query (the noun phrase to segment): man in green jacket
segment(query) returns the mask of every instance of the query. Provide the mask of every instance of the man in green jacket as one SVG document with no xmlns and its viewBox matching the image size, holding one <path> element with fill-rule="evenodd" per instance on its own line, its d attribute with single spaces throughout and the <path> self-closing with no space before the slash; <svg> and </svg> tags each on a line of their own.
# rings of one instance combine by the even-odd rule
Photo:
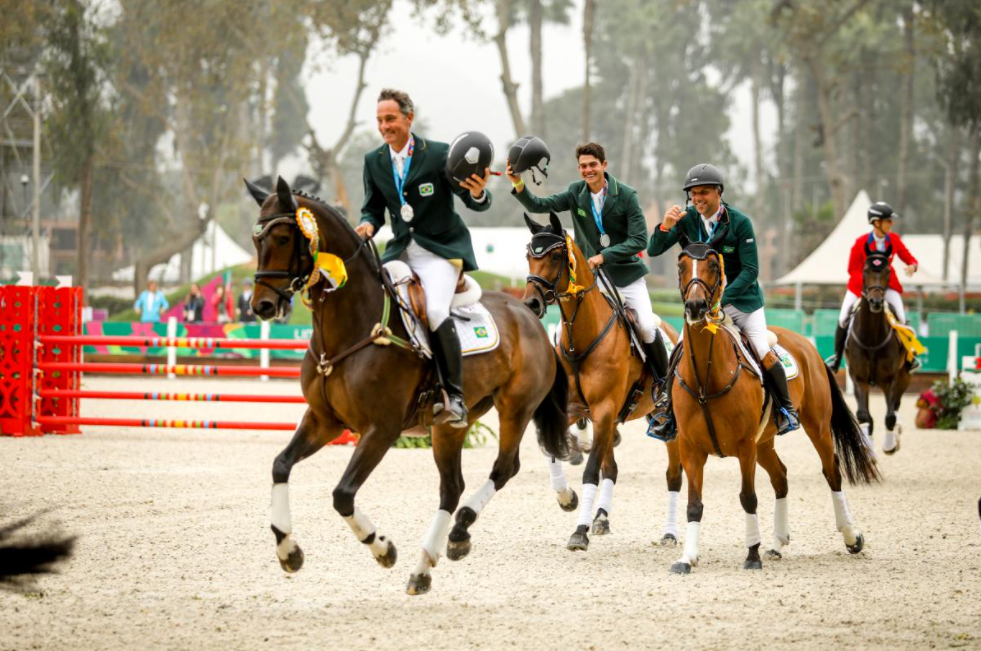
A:
<svg viewBox="0 0 981 651">
<path fill-rule="evenodd" d="M 646 221 L 635 190 L 619 181 L 606 171 L 608 164 L 603 147 L 595 142 L 577 146 L 576 153 L 581 181 L 571 182 L 566 191 L 543 198 L 533 196 L 508 162 L 508 176 L 513 185 L 512 195 L 531 213 L 542 213 L 570 211 L 573 216 L 575 240 L 587 257 L 588 266 L 592 269 L 602 266 L 627 306 L 637 312 L 646 357 L 659 380 L 664 378 L 667 370 L 667 357 L 644 278 L 649 270 L 639 255 L 647 244 Z"/>
<path fill-rule="evenodd" d="M 768 347 L 763 295 L 758 282 L 758 254 L 753 225 L 749 217 L 723 201 L 724 181 L 722 173 L 712 165 L 701 164 L 689 169 L 684 187 L 693 204 L 685 208 L 675 205 L 666 211 L 663 222 L 653 231 L 647 251 L 653 257 L 667 252 L 684 234 L 690 242 L 712 243 L 722 254 L 726 284 L 721 300 L 722 309 L 748 338 L 762 361 L 766 384 L 775 395 L 780 407 L 774 413 L 780 435 L 799 428 L 799 418 L 791 400 L 783 364 Z M 676 434 L 669 389 L 663 394 L 666 399 L 659 401 L 660 412 L 651 432 L 658 438 L 669 440 Z"/>
<path fill-rule="evenodd" d="M 363 237 L 370 237 L 384 225 L 386 208 L 391 218 L 394 238 L 388 243 L 382 261 L 403 259 L 419 277 L 426 296 L 426 309 L 431 333 L 431 346 L 448 400 L 447 410 L 437 401 L 435 423 L 447 422 L 454 427 L 467 428 L 467 410 L 463 395 L 461 344 L 453 320 L 449 318 L 450 306 L 461 273 L 477 269 L 469 231 L 454 207 L 454 194 L 460 197 L 468 208 L 475 211 L 485 211 L 491 206 L 491 195 L 485 188 L 490 172 L 486 168 L 482 177 L 475 174 L 457 185 L 448 179 L 445 172 L 449 148 L 447 144 L 424 139 L 410 132 L 415 109 L 408 95 L 402 91 L 384 89 L 377 100 L 377 128 L 386 144 L 366 154 L 364 162 L 364 199 L 360 223 L 355 230 Z"/>
</svg>

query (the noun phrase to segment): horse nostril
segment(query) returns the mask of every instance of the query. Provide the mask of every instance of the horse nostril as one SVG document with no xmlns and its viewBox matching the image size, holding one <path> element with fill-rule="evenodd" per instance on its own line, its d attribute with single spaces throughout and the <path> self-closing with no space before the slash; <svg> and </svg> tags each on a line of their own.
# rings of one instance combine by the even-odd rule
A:
<svg viewBox="0 0 981 651">
<path fill-rule="evenodd" d="M 267 299 L 262 299 L 257 306 L 256 313 L 263 318 L 268 318 L 274 314 L 275 310 L 275 306 L 273 302 Z"/>
<path fill-rule="evenodd" d="M 541 310 L 540 300 L 536 298 L 530 298 L 525 301 L 525 305 L 536 314 L 540 314 Z"/>
</svg>

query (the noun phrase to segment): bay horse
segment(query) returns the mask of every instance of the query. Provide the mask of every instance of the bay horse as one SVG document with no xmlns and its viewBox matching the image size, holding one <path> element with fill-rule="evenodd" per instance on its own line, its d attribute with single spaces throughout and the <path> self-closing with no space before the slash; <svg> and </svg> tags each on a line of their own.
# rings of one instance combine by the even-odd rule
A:
<svg viewBox="0 0 981 651">
<path fill-rule="evenodd" d="M 558 493 L 559 505 L 570 512 L 579 506 L 577 526 L 567 545 L 570 551 L 588 550 L 590 526 L 593 535 L 608 535 L 613 491 L 618 475 L 614 453 L 616 428 L 619 423 L 645 416 L 653 409 L 653 385 L 664 378 L 655 378 L 638 356 L 632 355 L 628 324 L 619 318 L 611 303 L 599 290 L 599 279 L 590 269 L 580 248 L 565 232 L 556 214 L 551 213 L 549 225 L 540 225 L 525 214 L 525 221 L 533 236 L 526 255 L 530 272 L 523 301 L 540 318 L 549 304 L 558 303 L 562 317 L 561 335 L 556 346 L 570 386 L 568 424 L 587 418 L 593 425 L 593 440 L 583 474 L 582 501 L 567 484 L 559 459 L 551 459 L 550 464 L 552 486 Z M 669 506 L 662 543 L 677 542 L 677 505 L 682 479 L 682 469 L 677 443 L 668 443 L 668 476 Z M 679 335 L 669 324 L 663 323 L 665 330 L 674 343 Z M 601 471 L 603 480 L 598 502 L 596 497 Z M 592 511 L 595 502 L 597 506 L 595 517 Z"/>
<path fill-rule="evenodd" d="M 899 450 L 902 427 L 897 415 L 901 400 L 911 381 L 906 359 L 906 350 L 888 319 L 886 312 L 885 292 L 889 284 L 891 247 L 885 252 L 868 252 L 863 269 L 863 290 L 850 326 L 844 350 L 848 372 L 853 380 L 857 405 L 856 416 L 866 436 L 871 438 L 875 424 L 868 410 L 870 387 L 879 386 L 885 395 L 887 411 L 885 420 L 886 432 L 883 442 L 883 452 L 890 455 Z"/>
<path fill-rule="evenodd" d="M 704 467 L 709 455 L 738 457 L 742 479 L 740 502 L 745 512 L 747 557 L 743 569 L 762 569 L 755 485 L 755 467 L 757 463 L 767 472 L 776 495 L 773 545 L 767 556 L 778 560 L 790 539 L 787 503 L 788 486 L 786 469 L 774 448 L 776 427 L 764 402 L 773 399 L 766 396 L 755 362 L 751 362 L 731 331 L 722 325 L 726 315 L 719 310 L 725 285 L 722 255 L 708 244 L 683 242 L 686 246 L 678 258 L 680 290 L 685 306 L 685 323 L 678 365 L 665 390 L 672 390 L 682 464 L 688 480 L 687 529 L 681 558 L 671 566 L 672 573 L 687 574 L 698 561 Z M 841 484 L 842 465 L 850 483 L 880 481 L 874 454 L 870 450 L 829 369 L 806 338 L 783 328 L 770 328 L 782 346 L 794 356 L 800 369 L 797 377 L 789 381 L 791 397 L 800 414 L 802 425 L 821 459 L 823 473 L 832 492 L 837 527 L 849 552 L 858 553 L 864 546 L 864 537 L 854 524 Z"/>
<path fill-rule="evenodd" d="M 361 437 L 333 494 L 333 506 L 382 567 L 392 568 L 398 556 L 394 545 L 355 504 L 356 494 L 404 429 L 431 423 L 434 365 L 414 350 L 398 313 L 398 299 L 372 241 L 362 239 L 336 210 L 314 198 L 295 194 L 281 177 L 272 195 L 246 182 L 261 209 L 253 237 L 258 263 L 251 309 L 264 320 L 282 312 L 292 296 L 308 288 L 314 335 L 302 363 L 301 384 L 308 407 L 287 447 L 274 460 L 271 523 L 277 545 L 277 556 L 284 571 L 295 572 L 303 565 L 303 554 L 294 537 L 289 503 L 288 480 L 293 466 L 342 434 L 346 428 L 359 433 Z M 464 358 L 464 387 L 470 425 L 494 406 L 500 415 L 499 452 L 487 482 L 457 511 L 464 486 L 460 457 L 467 430 L 433 424 L 431 446 L 440 477 L 439 507 L 424 540 L 420 559 L 407 584 L 408 594 L 423 594 L 431 589 L 431 573 L 456 513 L 455 524 L 446 544 L 449 558 L 460 559 L 470 551 L 469 529 L 487 503 L 519 470 L 519 446 L 528 423 L 534 419 L 540 445 L 546 453 L 561 458 L 568 454 L 566 434 L 567 380 L 542 326 L 520 301 L 500 292 L 483 293 L 482 304 L 492 313 L 501 336 L 496 350 Z M 347 281 L 332 285 L 322 275 L 341 267 Z"/>
</svg>

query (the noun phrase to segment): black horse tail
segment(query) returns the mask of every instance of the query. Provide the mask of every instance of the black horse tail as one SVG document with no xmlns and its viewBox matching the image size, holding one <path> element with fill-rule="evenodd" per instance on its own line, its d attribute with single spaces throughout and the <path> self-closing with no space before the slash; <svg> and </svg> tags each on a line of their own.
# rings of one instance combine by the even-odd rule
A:
<svg viewBox="0 0 981 651">
<path fill-rule="evenodd" d="M 567 431 L 568 421 L 567 411 L 568 405 L 568 380 L 565 370 L 553 348 L 556 368 L 553 384 L 548 394 L 535 410 L 533 418 L 536 427 L 539 445 L 547 455 L 559 459 L 567 459 L 570 453 Z"/>
<path fill-rule="evenodd" d="M 832 371 L 824 364 L 827 373 L 832 400 L 831 429 L 834 440 L 836 455 L 851 485 L 860 482 L 868 484 L 882 480 L 873 451 L 868 444 L 853 413 L 846 403 Z"/>
</svg>

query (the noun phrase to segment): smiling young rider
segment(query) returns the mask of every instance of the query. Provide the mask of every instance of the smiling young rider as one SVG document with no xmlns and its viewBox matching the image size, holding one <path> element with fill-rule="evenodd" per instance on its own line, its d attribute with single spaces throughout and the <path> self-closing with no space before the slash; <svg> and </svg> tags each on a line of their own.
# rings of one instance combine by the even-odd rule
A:
<svg viewBox="0 0 981 651">
<path fill-rule="evenodd" d="M 724 264 L 725 288 L 720 301 L 722 310 L 746 336 L 762 361 L 765 381 L 779 404 L 775 414 L 779 435 L 799 428 L 799 417 L 791 400 L 784 366 L 768 346 L 763 294 L 758 282 L 758 254 L 753 225 L 749 217 L 722 200 L 724 181 L 722 173 L 713 165 L 699 164 L 688 171 L 683 189 L 694 204 L 686 208 L 676 205 L 665 211 L 664 219 L 651 236 L 648 252 L 653 257 L 667 252 L 684 234 L 691 242 L 710 242 L 720 249 Z M 671 440 L 677 432 L 671 407 L 671 392 L 667 389 L 659 402 L 660 412 L 652 429 L 656 437 Z"/>
<path fill-rule="evenodd" d="M 541 198 L 535 196 L 527 189 L 521 177 L 515 174 L 509 160 L 507 174 L 513 185 L 512 195 L 531 213 L 571 211 L 576 242 L 582 249 L 592 270 L 602 266 L 628 308 L 635 310 L 638 318 L 645 355 L 658 379 L 663 379 L 667 370 L 667 357 L 645 280 L 648 268 L 637 255 L 645 248 L 647 240 L 646 221 L 635 190 L 619 181 L 607 171 L 608 164 L 603 147 L 595 142 L 577 146 L 576 153 L 581 181 L 572 182 L 564 192 Z"/>
<path fill-rule="evenodd" d="M 391 218 L 394 237 L 388 244 L 382 258 L 383 262 L 402 258 L 418 276 L 425 291 L 432 350 L 448 400 L 447 410 L 438 401 L 435 407 L 437 423 L 448 422 L 452 427 L 467 428 L 467 409 L 463 394 L 461 343 L 450 315 L 450 306 L 461 273 L 477 269 L 469 231 L 454 207 L 453 194 L 459 195 L 468 209 L 484 212 L 490 207 L 492 196 L 485 188 L 490 173 L 486 167 L 482 177 L 475 174 L 458 184 L 451 182 L 445 174 L 449 145 L 422 138 L 410 131 L 414 116 L 414 105 L 406 93 L 385 88 L 378 97 L 377 124 L 385 145 L 366 154 L 364 164 L 364 199 L 361 220 L 356 230 L 362 237 L 370 237 L 384 225 L 386 208 Z"/>
</svg>

